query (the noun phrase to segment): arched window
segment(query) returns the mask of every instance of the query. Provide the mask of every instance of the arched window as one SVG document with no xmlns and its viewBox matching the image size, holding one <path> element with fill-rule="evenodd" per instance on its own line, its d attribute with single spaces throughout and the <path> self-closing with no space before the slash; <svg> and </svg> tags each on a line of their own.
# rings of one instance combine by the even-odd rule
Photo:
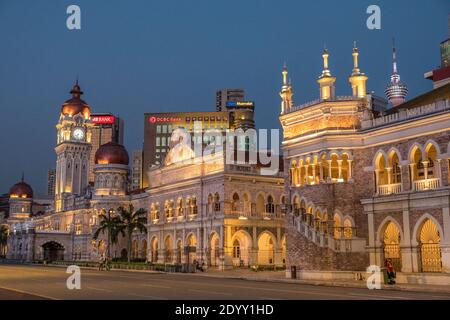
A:
<svg viewBox="0 0 450 320">
<path fill-rule="evenodd" d="M 193 215 L 197 215 L 198 211 L 197 200 L 195 196 L 193 197 L 192 198 L 192 213 Z"/>
<path fill-rule="evenodd" d="M 336 239 L 340 239 L 342 234 L 341 229 L 341 219 L 339 215 L 339 214 L 336 213 L 333 218 L 334 238 L 335 237 Z"/>
<path fill-rule="evenodd" d="M 220 211 L 220 197 L 218 193 L 215 193 L 214 198 L 214 210 L 216 211 Z"/>
<path fill-rule="evenodd" d="M 268 213 L 272 213 L 272 215 L 275 211 L 275 207 L 273 202 L 273 198 L 270 194 L 267 198 L 266 208 L 266 212 Z"/>
<path fill-rule="evenodd" d="M 438 178 L 438 174 L 436 171 L 436 167 L 435 165 L 437 157 L 437 151 L 435 146 L 431 143 L 430 143 L 425 147 L 427 166 L 427 179 Z"/>
<path fill-rule="evenodd" d="M 392 151 L 389 157 L 389 164 L 391 168 L 392 171 L 391 172 L 392 176 L 391 181 L 394 185 L 395 184 L 401 183 L 401 168 L 399 164 L 399 158 L 396 152 Z"/>
<path fill-rule="evenodd" d="M 239 196 L 237 193 L 234 193 L 232 199 L 232 208 L 231 210 L 235 212 L 239 211 L 240 208 L 239 199 L 240 201 Z"/>
<path fill-rule="evenodd" d="M 353 235 L 352 221 L 351 223 L 350 219 L 346 218 L 344 221 L 344 238 L 347 239 L 351 239 Z"/>
<path fill-rule="evenodd" d="M 183 215 L 183 202 L 182 198 L 179 198 L 177 202 L 177 215 L 178 217 L 182 217 Z"/>
</svg>

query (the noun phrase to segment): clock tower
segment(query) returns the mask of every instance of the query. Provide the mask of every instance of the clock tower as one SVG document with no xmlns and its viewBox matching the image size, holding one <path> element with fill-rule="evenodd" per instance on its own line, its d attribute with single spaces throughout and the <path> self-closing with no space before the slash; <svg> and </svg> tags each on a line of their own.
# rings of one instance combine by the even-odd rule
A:
<svg viewBox="0 0 450 320">
<path fill-rule="evenodd" d="M 57 130 L 57 145 L 55 149 L 57 157 L 56 168 L 55 211 L 57 212 L 66 210 L 65 200 L 71 198 L 85 194 L 88 185 L 89 165 L 91 145 L 91 131 L 93 125 L 90 118 L 90 108 L 88 104 L 81 99 L 82 91 L 77 81 L 70 92 L 73 97 L 63 103 L 59 120 L 56 126 Z"/>
</svg>

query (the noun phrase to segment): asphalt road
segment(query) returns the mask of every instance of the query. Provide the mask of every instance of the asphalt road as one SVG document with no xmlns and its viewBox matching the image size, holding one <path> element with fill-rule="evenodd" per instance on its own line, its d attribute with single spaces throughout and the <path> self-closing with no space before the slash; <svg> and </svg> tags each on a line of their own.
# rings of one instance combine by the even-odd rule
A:
<svg viewBox="0 0 450 320">
<path fill-rule="evenodd" d="M 194 275 L 147 273 L 116 271 L 101 271 L 81 269 L 81 290 L 68 290 L 66 284 L 67 279 L 70 275 L 66 273 L 66 268 L 19 265 L 0 265 L 0 300 L 15 299 L 128 299 L 173 300 L 177 299 L 210 300 L 237 300 L 260 299 L 264 300 L 277 299 L 326 299 L 365 300 L 369 299 L 394 300 L 427 299 L 450 299 L 450 293 L 427 293 L 385 290 L 372 290 L 357 288 L 349 288 L 318 286 L 286 283 L 278 283 L 221 278 L 214 278 Z"/>
</svg>

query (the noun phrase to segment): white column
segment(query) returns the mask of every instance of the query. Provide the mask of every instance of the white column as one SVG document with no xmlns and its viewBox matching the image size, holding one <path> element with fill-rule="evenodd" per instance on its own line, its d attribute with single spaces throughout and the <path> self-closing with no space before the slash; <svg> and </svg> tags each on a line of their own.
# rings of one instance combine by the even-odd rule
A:
<svg viewBox="0 0 450 320">
<path fill-rule="evenodd" d="M 347 160 L 348 164 L 348 181 L 351 181 L 349 182 L 353 181 L 352 172 L 352 160 Z"/>
<path fill-rule="evenodd" d="M 331 178 L 332 171 L 331 166 L 332 160 L 327 160 L 328 164 L 328 179 L 327 177 L 328 182 L 331 182 L 332 180 L 332 176 Z"/>
<path fill-rule="evenodd" d="M 343 160 L 337 160 L 338 164 L 338 178 L 340 182 L 342 179 L 342 164 Z"/>
<path fill-rule="evenodd" d="M 413 260 L 412 249 L 410 229 L 409 212 L 408 208 L 404 208 L 402 213 L 403 223 L 403 237 L 400 244 L 401 248 L 402 272 L 413 272 Z"/>
<path fill-rule="evenodd" d="M 319 163 L 319 183 L 322 183 L 323 181 L 323 168 L 321 160 Z"/>
</svg>

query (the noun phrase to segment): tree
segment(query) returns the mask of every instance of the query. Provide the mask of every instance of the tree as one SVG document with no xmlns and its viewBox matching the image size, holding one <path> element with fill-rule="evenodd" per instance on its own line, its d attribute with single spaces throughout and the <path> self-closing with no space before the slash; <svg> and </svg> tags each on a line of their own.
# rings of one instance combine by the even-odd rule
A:
<svg viewBox="0 0 450 320">
<path fill-rule="evenodd" d="M 137 230 L 141 233 L 147 233 L 147 226 L 146 228 L 147 220 L 147 211 L 142 208 L 135 211 L 133 205 L 129 204 L 128 210 L 122 207 L 118 208 L 118 211 L 120 219 L 120 223 L 117 231 L 122 234 L 123 237 L 127 236 L 127 254 L 128 262 L 132 261 L 131 260 L 131 251 L 132 235 L 135 230 Z"/>
<path fill-rule="evenodd" d="M 6 255 L 6 251 L 9 233 L 9 229 L 8 226 L 4 225 L 1 225 L 0 228 L 0 256 Z"/>
<path fill-rule="evenodd" d="M 111 245 L 117 242 L 118 230 L 121 223 L 120 217 L 116 215 L 111 215 L 112 211 L 113 210 L 109 210 L 106 215 L 103 211 L 99 216 L 100 218 L 99 226 L 93 236 L 93 240 L 97 240 L 100 234 L 107 233 L 107 257 L 110 258 L 111 256 Z"/>
</svg>

